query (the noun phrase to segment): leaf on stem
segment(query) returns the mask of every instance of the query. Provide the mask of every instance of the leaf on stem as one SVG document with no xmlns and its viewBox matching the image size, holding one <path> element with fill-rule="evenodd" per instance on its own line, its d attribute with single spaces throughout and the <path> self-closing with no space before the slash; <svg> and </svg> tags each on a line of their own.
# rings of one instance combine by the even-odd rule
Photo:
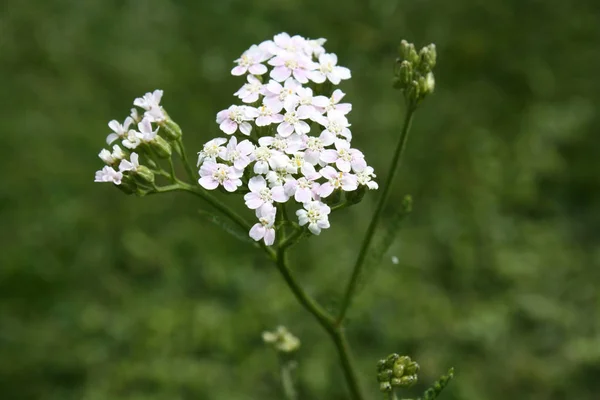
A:
<svg viewBox="0 0 600 400">
<path fill-rule="evenodd" d="M 249 243 L 254 243 L 254 241 L 249 237 L 248 232 L 245 231 L 238 226 L 223 218 L 218 215 L 203 210 L 199 210 L 199 213 L 202 218 L 216 225 L 226 232 L 233 236 L 241 241 Z"/>
</svg>

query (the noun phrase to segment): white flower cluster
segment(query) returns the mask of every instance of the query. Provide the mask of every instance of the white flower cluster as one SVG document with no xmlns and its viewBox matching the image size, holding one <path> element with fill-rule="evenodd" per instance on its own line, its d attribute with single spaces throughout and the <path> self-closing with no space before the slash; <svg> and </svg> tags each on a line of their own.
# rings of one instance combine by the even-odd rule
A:
<svg viewBox="0 0 600 400">
<path fill-rule="evenodd" d="M 146 93 L 143 97 L 134 99 L 134 106 L 139 107 L 145 111 L 141 117 L 137 108 L 132 108 L 131 113 L 122 124 L 115 120 L 110 121 L 108 125 L 112 132 L 107 136 L 106 141 L 108 145 L 112 145 L 112 151 L 103 148 L 98 155 L 107 166 L 96 172 L 95 182 L 111 182 L 117 185 L 121 185 L 124 172 L 135 173 L 140 167 L 138 154 L 132 151 L 142 144 L 157 144 L 163 148 L 168 146 L 158 134 L 159 128 L 157 124 L 164 122 L 167 118 L 160 104 L 163 93 L 162 89 L 150 93 Z M 130 129 L 131 125 L 136 125 L 137 129 Z"/>
<path fill-rule="evenodd" d="M 244 197 L 247 207 L 255 211 L 258 221 L 248 233 L 255 240 L 264 240 L 266 245 L 273 245 L 275 238 L 275 223 L 276 209 L 272 202 L 283 203 L 292 200 L 303 205 L 296 213 L 301 226 L 308 225 L 308 229 L 316 235 L 329 226 L 328 216 L 331 210 L 322 200 L 337 190 L 354 191 L 361 185 L 369 189 L 378 189 L 373 168 L 369 167 L 360 151 L 351 147 L 352 136 L 347 116 L 352 108 L 350 103 L 340 103 L 345 94 L 337 88 L 328 96 L 318 95 L 327 85 L 322 85 L 327 81 L 334 85 L 351 77 L 350 70 L 337 64 L 337 55 L 326 52 L 323 46 L 325 39 L 311 40 L 282 33 L 270 40 L 252 46 L 241 55 L 231 73 L 237 76 L 247 74 L 247 82 L 235 94 L 244 105 L 233 105 L 217 114 L 216 121 L 228 138 L 216 138 L 206 143 L 199 155 L 198 163 L 200 176 L 199 184 L 209 191 L 221 186 L 228 192 L 234 192 L 246 183 L 248 191 Z"/>
</svg>

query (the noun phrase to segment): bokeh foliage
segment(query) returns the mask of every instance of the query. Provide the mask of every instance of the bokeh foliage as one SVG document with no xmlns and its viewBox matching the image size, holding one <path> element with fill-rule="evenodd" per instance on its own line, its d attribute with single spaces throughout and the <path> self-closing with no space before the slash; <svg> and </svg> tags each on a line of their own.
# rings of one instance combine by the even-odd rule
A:
<svg viewBox="0 0 600 400">
<path fill-rule="evenodd" d="M 0 329 L 0 399 L 279 399 L 276 356 L 261 343 L 261 332 L 283 323 L 302 340 L 298 369 L 302 399 L 344 399 L 346 392 L 331 343 L 295 301 L 272 266 L 249 245 L 238 242 L 200 218 L 198 200 L 183 194 L 142 198 L 127 197 L 107 185 L 92 184 L 109 119 L 126 117 L 133 98 L 158 87 L 165 90 L 164 105 L 182 127 L 190 155 L 217 132 L 214 114 L 229 105 L 243 80 L 229 76 L 230 63 L 247 47 L 281 31 L 328 39 L 327 50 L 338 53 L 341 64 L 352 68 L 354 78 L 341 86 L 355 107 L 350 116 L 356 143 L 382 176 L 402 118 L 398 92 L 391 90 L 391 73 L 396 47 L 403 37 L 420 45 L 436 42 L 439 56 L 436 92 L 418 112 L 400 178 L 396 184 L 390 211 L 410 192 L 416 205 L 382 264 L 372 265 L 350 316 L 348 330 L 365 386 L 376 397 L 375 361 L 391 352 L 407 353 L 423 367 L 414 395 L 453 365 L 457 376 L 442 396 L 448 399 L 596 399 L 600 390 L 600 212 L 599 69 L 600 7 L 597 1 L 471 0 L 350 0 L 176 1 L 154 0 L 5 0 L 0 15 L 0 114 L 1 206 Z M 297 248 L 295 272 L 327 308 L 335 308 L 377 195 L 372 193 L 359 205 L 335 216 L 330 230 Z M 398 255 L 401 264 L 392 266 L 390 255 Z"/>
</svg>

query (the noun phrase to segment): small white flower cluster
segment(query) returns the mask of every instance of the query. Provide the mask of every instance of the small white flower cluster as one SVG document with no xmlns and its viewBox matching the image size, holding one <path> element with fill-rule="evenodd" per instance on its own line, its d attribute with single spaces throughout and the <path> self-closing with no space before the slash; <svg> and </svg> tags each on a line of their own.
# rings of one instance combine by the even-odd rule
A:
<svg viewBox="0 0 600 400">
<path fill-rule="evenodd" d="M 377 190 L 373 168 L 368 167 L 360 150 L 351 148 L 352 135 L 347 117 L 352 108 L 350 103 L 339 103 L 345 95 L 340 89 L 334 90 L 329 97 L 317 94 L 324 89 L 326 81 L 334 85 L 351 77 L 350 70 L 337 64 L 337 55 L 324 52 L 325 39 L 311 40 L 282 33 L 272 39 L 251 47 L 242 54 L 231 72 L 237 76 L 247 74 L 247 82 L 235 94 L 245 105 L 233 105 L 217 114 L 216 121 L 228 138 L 216 138 L 206 143 L 199 155 L 198 163 L 200 176 L 199 184 L 209 191 L 221 186 L 228 192 L 234 192 L 246 182 L 249 191 L 244 197 L 247 207 L 255 211 L 258 221 L 249 232 L 254 241 L 264 240 L 266 245 L 273 245 L 275 238 L 275 223 L 276 209 L 272 202 L 283 203 L 293 199 L 304 207 L 296 212 L 300 226 L 308 225 L 308 229 L 316 235 L 329 226 L 328 215 L 332 209 L 321 201 L 338 189 L 348 192 L 357 190 L 361 186 Z M 311 136 L 311 127 L 317 131 Z"/>
<path fill-rule="evenodd" d="M 143 97 L 134 99 L 134 106 L 139 107 L 145 111 L 141 117 L 137 108 L 132 108 L 131 113 L 122 124 L 115 120 L 110 121 L 108 125 L 112 132 L 107 136 L 106 141 L 108 145 L 112 145 L 112 151 L 103 148 L 99 154 L 100 159 L 107 165 L 96 173 L 94 182 L 111 182 L 117 185 L 121 184 L 124 172 L 135 173 L 140 167 L 138 154 L 132 151 L 142 144 L 153 144 L 163 139 L 157 134 L 159 127 L 155 125 L 164 122 L 167 118 L 160 104 L 163 93 L 162 89 L 150 93 L 146 93 Z M 137 125 L 137 129 L 129 129 L 133 125 Z"/>
</svg>

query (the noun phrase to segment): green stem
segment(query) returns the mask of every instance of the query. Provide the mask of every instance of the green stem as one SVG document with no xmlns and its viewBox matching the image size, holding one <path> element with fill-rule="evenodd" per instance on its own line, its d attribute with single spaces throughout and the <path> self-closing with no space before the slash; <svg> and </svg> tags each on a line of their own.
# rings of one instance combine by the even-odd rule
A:
<svg viewBox="0 0 600 400">
<path fill-rule="evenodd" d="M 340 360 L 345 379 L 348 385 L 352 400 L 362 400 L 364 399 L 353 363 L 350 351 L 345 334 L 342 328 L 336 325 L 336 320 L 311 297 L 306 293 L 296 280 L 288 266 L 285 246 L 288 241 L 284 241 L 278 248 L 276 256 L 276 263 L 278 268 L 284 279 L 297 299 L 306 310 L 311 313 L 322 327 L 329 335 L 335 344 Z"/>
<path fill-rule="evenodd" d="M 196 182 L 197 180 L 197 176 L 190 164 L 184 148 L 181 138 L 175 142 L 177 147 L 178 147 L 178 152 L 182 159 L 185 168 L 188 175 L 192 182 Z"/>
<path fill-rule="evenodd" d="M 382 213 L 389 196 L 391 187 L 403 153 L 406 146 L 409 132 L 416 107 L 412 104 L 409 104 L 406 113 L 401 135 L 398 143 L 390 166 L 385 184 L 374 214 L 372 218 L 364 238 L 345 292 L 341 308 L 338 315 L 336 324 L 341 325 L 345 317 L 356 290 L 357 284 L 362 272 L 362 268 L 375 232 L 381 218 Z"/>
<path fill-rule="evenodd" d="M 293 367 L 292 362 L 286 361 L 280 359 L 280 371 L 283 390 L 286 400 L 296 400 L 298 396 L 295 388 L 292 373 Z"/>
</svg>

